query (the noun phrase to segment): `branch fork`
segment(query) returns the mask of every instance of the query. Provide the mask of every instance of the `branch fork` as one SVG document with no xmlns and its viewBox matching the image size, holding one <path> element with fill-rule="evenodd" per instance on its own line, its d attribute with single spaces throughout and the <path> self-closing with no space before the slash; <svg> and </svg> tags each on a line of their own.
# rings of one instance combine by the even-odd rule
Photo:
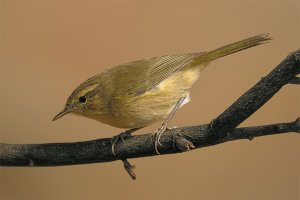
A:
<svg viewBox="0 0 300 200">
<path fill-rule="evenodd" d="M 293 122 L 240 128 L 235 128 L 241 123 L 249 117 L 269 100 L 286 84 L 300 84 L 300 77 L 296 76 L 300 74 L 300 49 L 291 54 L 286 58 L 266 76 L 262 78 L 259 82 L 246 92 L 229 107 L 209 124 L 177 128 L 165 131 L 160 140 L 164 147 L 160 149 L 161 155 L 166 154 L 171 154 L 188 151 L 194 149 L 215 145 L 226 142 L 242 139 L 247 139 L 251 140 L 256 137 L 294 132 L 300 133 L 300 117 Z M 118 150 L 117 157 L 112 154 L 111 138 L 106 138 L 89 141 L 66 143 L 28 144 L 6 144 L 0 143 L 0 166 L 27 166 L 31 167 L 42 166 L 54 166 L 109 162 L 119 160 L 123 160 L 124 168 L 134 181 L 136 178 L 134 171 L 135 166 L 131 165 L 126 159 L 150 156 L 157 156 L 154 147 L 153 142 L 149 142 L 149 138 L 152 137 L 152 132 L 147 134 L 131 136 L 125 139 L 126 145 L 122 142 L 118 142 L 115 147 Z"/>
</svg>

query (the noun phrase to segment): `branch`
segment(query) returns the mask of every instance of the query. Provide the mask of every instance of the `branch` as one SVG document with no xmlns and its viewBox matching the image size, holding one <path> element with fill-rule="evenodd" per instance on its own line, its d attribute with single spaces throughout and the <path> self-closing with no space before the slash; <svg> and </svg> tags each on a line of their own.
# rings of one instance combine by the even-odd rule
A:
<svg viewBox="0 0 300 200">
<path fill-rule="evenodd" d="M 295 77 L 291 79 L 290 79 L 289 83 L 292 84 L 300 84 L 300 77 Z"/>
<path fill-rule="evenodd" d="M 222 139 L 224 142 L 237 140 L 242 139 L 247 139 L 252 140 L 256 137 L 272 135 L 285 133 L 294 132 L 300 133 L 300 117 L 293 122 L 287 123 L 281 123 L 269 125 L 259 126 L 248 127 L 242 128 L 237 128 L 235 129 L 225 137 Z"/>
<path fill-rule="evenodd" d="M 300 132 L 300 123 L 299 117 L 295 122 L 253 127 L 239 128 L 235 128 L 241 123 L 250 116 L 262 106 L 285 85 L 291 82 L 300 72 L 300 49 L 290 55 L 265 77 L 243 95 L 219 116 L 209 124 L 178 128 L 166 131 L 162 136 L 160 141 L 163 146 L 159 150 L 161 154 L 166 154 L 177 153 L 192 149 L 215 145 L 225 142 L 241 139 L 250 139 L 255 137 L 292 132 Z M 54 166 L 106 162 L 118 160 L 123 160 L 125 168 L 129 166 L 128 170 L 132 172 L 132 166 L 126 162 L 128 158 L 136 158 L 157 155 L 154 149 L 154 138 L 151 133 L 148 134 L 132 136 L 125 139 L 126 143 L 120 142 L 115 146 L 117 157 L 112 154 L 111 147 L 111 138 L 108 138 L 82 142 L 66 143 L 30 144 L 0 144 L 0 166 Z"/>
</svg>

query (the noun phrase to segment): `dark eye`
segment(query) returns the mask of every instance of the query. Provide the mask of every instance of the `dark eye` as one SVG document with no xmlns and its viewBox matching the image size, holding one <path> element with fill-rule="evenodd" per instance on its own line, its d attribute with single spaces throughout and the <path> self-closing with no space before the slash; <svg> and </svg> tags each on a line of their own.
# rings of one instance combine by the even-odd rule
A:
<svg viewBox="0 0 300 200">
<path fill-rule="evenodd" d="M 80 98 L 79 96 L 79 102 L 81 103 L 85 103 L 86 101 L 86 97 L 85 96 L 81 96 Z"/>
</svg>

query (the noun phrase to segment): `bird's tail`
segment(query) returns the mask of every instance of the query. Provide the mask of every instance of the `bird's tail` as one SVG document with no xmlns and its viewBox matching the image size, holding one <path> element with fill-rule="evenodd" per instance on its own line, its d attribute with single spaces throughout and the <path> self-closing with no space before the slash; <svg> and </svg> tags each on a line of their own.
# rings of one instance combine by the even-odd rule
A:
<svg viewBox="0 0 300 200">
<path fill-rule="evenodd" d="M 192 61 L 192 65 L 194 66 L 204 64 L 219 58 L 250 48 L 267 42 L 272 39 L 269 35 L 270 34 L 262 34 L 260 35 L 254 36 L 243 40 L 226 45 L 211 51 L 205 53 L 197 57 Z"/>
</svg>

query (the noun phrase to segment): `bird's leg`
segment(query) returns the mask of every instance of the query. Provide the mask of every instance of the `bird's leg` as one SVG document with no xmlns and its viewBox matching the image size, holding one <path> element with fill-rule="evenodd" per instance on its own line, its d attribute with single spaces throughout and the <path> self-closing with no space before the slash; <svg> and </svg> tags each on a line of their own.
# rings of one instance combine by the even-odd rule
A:
<svg viewBox="0 0 300 200">
<path fill-rule="evenodd" d="M 116 156 L 115 152 L 115 148 L 114 148 L 119 139 L 121 139 L 122 140 L 124 144 L 126 144 L 124 140 L 125 137 L 127 137 L 131 136 L 131 134 L 141 128 L 131 128 L 133 129 L 126 130 L 126 131 L 119 134 L 120 135 L 113 136 L 111 140 L 112 148 L 112 152 L 114 155 L 115 156 Z"/>
<path fill-rule="evenodd" d="M 178 101 L 174 108 L 165 121 L 159 129 L 152 134 L 155 134 L 155 150 L 157 154 L 160 154 L 158 150 L 158 145 L 160 145 L 162 146 L 161 142 L 160 144 L 160 139 L 162 135 L 166 130 L 171 129 L 173 129 L 168 126 L 168 124 L 169 122 L 176 112 L 178 110 L 185 99 L 187 97 L 181 97 Z"/>
</svg>

